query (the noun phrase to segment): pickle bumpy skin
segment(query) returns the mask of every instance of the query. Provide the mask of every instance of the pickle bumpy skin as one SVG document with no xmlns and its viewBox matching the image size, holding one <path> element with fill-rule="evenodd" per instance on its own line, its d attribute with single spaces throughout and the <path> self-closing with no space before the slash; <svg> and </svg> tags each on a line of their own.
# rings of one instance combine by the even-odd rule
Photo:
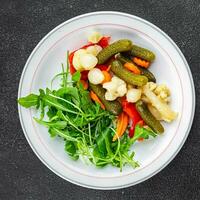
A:
<svg viewBox="0 0 200 200">
<path fill-rule="evenodd" d="M 142 86 L 146 84 L 148 82 L 148 78 L 147 77 L 142 75 L 138 75 L 134 74 L 124 67 L 123 66 L 120 61 L 116 60 L 112 62 L 111 67 L 111 71 L 117 76 L 126 82 L 130 84 L 138 86 Z"/>
<path fill-rule="evenodd" d="M 164 129 L 160 122 L 151 114 L 146 105 L 143 101 L 139 100 L 136 104 L 136 108 L 142 118 L 149 127 L 158 134 L 160 134 L 164 132 Z"/>
<path fill-rule="evenodd" d="M 135 56 L 143 59 L 147 61 L 152 62 L 154 59 L 155 61 L 155 54 L 151 51 L 147 49 L 134 45 L 133 44 L 131 52 L 132 56 Z"/>
<path fill-rule="evenodd" d="M 141 75 L 143 75 L 147 77 L 149 82 L 156 82 L 156 79 L 152 72 L 149 71 L 149 70 L 142 67 L 137 66 L 137 68 L 141 71 Z M 136 64 L 134 64 L 131 59 L 128 58 L 119 53 L 119 54 L 116 55 L 116 59 L 117 59 L 124 64 L 127 62 L 128 62 L 132 63 L 136 66 Z"/>
<path fill-rule="evenodd" d="M 117 53 L 121 52 L 130 51 L 132 48 L 132 42 L 130 40 L 126 39 L 121 39 L 123 40 L 119 40 L 111 44 L 102 50 L 101 50 L 97 56 L 98 62 L 98 64 L 102 64 L 104 63 L 111 57 Z"/>
</svg>

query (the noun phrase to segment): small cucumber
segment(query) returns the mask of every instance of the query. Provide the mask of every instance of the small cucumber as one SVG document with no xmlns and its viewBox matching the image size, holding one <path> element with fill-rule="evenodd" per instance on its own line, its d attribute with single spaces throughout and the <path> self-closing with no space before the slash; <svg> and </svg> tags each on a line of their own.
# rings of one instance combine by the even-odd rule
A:
<svg viewBox="0 0 200 200">
<path fill-rule="evenodd" d="M 156 79 L 152 72 L 149 71 L 149 70 L 142 67 L 137 66 L 136 64 L 132 62 L 132 60 L 126 57 L 119 53 L 119 54 L 116 55 L 116 58 L 124 64 L 127 62 L 133 63 L 141 72 L 141 74 L 147 77 L 149 82 L 156 82 Z"/>
<path fill-rule="evenodd" d="M 147 49 L 134 45 L 132 46 L 131 55 L 134 56 L 135 56 L 143 59 L 147 61 L 152 62 L 155 58 L 155 54 L 151 51 Z"/>
<path fill-rule="evenodd" d="M 164 129 L 160 122 L 154 117 L 148 109 L 147 105 L 142 101 L 140 99 L 136 104 L 136 108 L 142 118 L 148 126 L 158 134 L 160 134 L 164 132 Z"/>
<path fill-rule="evenodd" d="M 127 69 L 123 67 L 123 66 L 119 60 L 116 60 L 112 62 L 111 67 L 111 71 L 117 76 L 122 79 L 126 82 L 130 84 L 138 86 L 142 86 L 146 84 L 148 82 L 148 78 L 147 77 L 142 75 L 138 75 L 134 74 Z"/>
<path fill-rule="evenodd" d="M 100 85 L 95 85 L 91 83 L 89 83 L 90 88 L 99 98 L 107 110 L 111 112 L 111 113 L 115 115 L 119 115 L 122 111 L 122 107 L 119 101 L 116 100 L 112 101 L 107 101 L 105 98 L 105 94 L 106 90 Z"/>
<path fill-rule="evenodd" d="M 130 51 L 132 48 L 132 42 L 130 40 L 126 39 L 121 39 L 123 40 L 119 40 L 111 44 L 105 48 L 101 50 L 97 56 L 98 62 L 98 64 L 102 64 L 104 63 L 111 57 L 117 53 L 121 52 Z"/>
</svg>

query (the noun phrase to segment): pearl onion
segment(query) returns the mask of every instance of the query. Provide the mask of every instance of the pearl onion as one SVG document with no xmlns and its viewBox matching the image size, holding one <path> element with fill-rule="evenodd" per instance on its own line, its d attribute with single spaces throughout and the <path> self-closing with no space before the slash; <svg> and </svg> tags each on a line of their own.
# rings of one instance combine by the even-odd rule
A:
<svg viewBox="0 0 200 200">
<path fill-rule="evenodd" d="M 91 70 L 90 70 L 88 74 L 88 79 L 91 83 L 96 85 L 102 83 L 103 79 L 104 81 L 104 76 L 100 69 L 96 68 L 95 68 Z"/>
<path fill-rule="evenodd" d="M 81 50 L 78 50 L 74 53 L 73 60 L 72 62 L 75 69 L 79 71 L 85 70 L 84 69 L 81 64 L 80 61 L 80 56 L 87 53 L 88 52 L 84 49 L 79 49 Z"/>
<path fill-rule="evenodd" d="M 98 62 L 97 58 L 93 55 L 92 54 L 88 54 L 88 53 L 86 54 L 81 54 L 80 57 L 80 63 L 82 67 L 86 70 L 90 70 L 94 68 Z"/>
</svg>

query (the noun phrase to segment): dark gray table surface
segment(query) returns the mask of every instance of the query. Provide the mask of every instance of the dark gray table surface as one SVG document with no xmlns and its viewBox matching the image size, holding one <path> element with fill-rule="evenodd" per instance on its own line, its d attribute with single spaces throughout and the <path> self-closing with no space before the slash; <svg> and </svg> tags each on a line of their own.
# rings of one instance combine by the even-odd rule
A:
<svg viewBox="0 0 200 200">
<path fill-rule="evenodd" d="M 126 1 L 103 0 L 99 1 L 89 0 L 73 0 L 69 1 L 63 0 L 0 0 L 0 124 L 0 199 L 4 200 L 15 199 L 52 199 L 54 200 L 61 199 L 134 199 L 145 200 L 150 199 L 154 200 L 167 199 L 173 200 L 186 199 L 200 199 L 200 113 L 199 109 L 200 97 L 200 75 L 199 71 L 200 53 L 200 1 L 196 0 L 173 0 L 161 1 L 151 0 Z M 51 30 L 56 26 L 72 17 L 88 12 L 100 10 L 112 10 L 126 12 L 143 18 L 155 24 L 168 34 L 176 43 L 180 48 L 184 54 L 190 66 L 193 75 L 196 91 L 196 112 L 194 122 L 191 131 L 187 140 L 180 152 L 172 162 L 163 170 L 152 178 L 138 185 L 124 189 L 113 191 L 100 191 L 83 188 L 72 184 L 58 177 L 41 163 L 29 146 L 22 131 L 19 121 L 16 101 L 19 81 L 22 70 L 29 55 L 38 42 Z"/>
</svg>

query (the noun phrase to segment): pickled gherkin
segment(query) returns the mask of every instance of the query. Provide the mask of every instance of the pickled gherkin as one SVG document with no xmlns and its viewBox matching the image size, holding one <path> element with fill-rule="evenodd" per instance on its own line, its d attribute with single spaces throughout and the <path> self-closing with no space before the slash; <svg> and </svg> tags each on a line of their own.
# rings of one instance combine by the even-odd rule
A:
<svg viewBox="0 0 200 200">
<path fill-rule="evenodd" d="M 110 58 L 117 53 L 121 52 L 130 51 L 132 48 L 132 42 L 130 40 L 126 39 L 121 39 L 123 40 L 119 40 L 111 44 L 105 48 L 100 51 L 97 56 L 98 62 L 98 64 L 103 64 Z"/>
<path fill-rule="evenodd" d="M 124 64 L 127 62 L 133 63 L 136 67 L 137 66 L 137 68 L 141 71 L 141 75 L 143 75 L 147 77 L 149 82 L 156 82 L 156 79 L 152 72 L 149 71 L 149 70 L 142 67 L 138 66 L 137 65 L 132 62 L 132 60 L 126 57 L 119 53 L 119 54 L 116 55 L 116 58 Z"/>
<path fill-rule="evenodd" d="M 147 105 L 142 101 L 140 99 L 136 104 L 136 108 L 142 118 L 147 125 L 154 131 L 158 134 L 160 134 L 164 132 L 164 129 L 160 122 L 154 117 L 148 109 Z"/>
<path fill-rule="evenodd" d="M 89 83 L 90 89 L 96 94 L 103 104 L 105 106 L 106 110 L 110 111 L 111 113 L 115 115 L 119 115 L 122 111 L 122 107 L 119 101 L 116 100 L 112 101 L 107 101 L 105 98 L 105 94 L 106 90 L 100 85 L 95 85 L 91 83 Z"/>
<path fill-rule="evenodd" d="M 152 62 L 155 58 L 155 54 L 151 51 L 147 49 L 140 47 L 136 45 L 133 45 L 131 51 L 131 55 L 134 56 L 141 58 L 147 61 Z"/>
<path fill-rule="evenodd" d="M 120 61 L 116 60 L 112 62 L 111 67 L 111 71 L 117 76 L 126 82 L 130 84 L 138 86 L 142 86 L 146 84 L 148 82 L 148 78 L 146 76 L 142 75 L 138 75 L 134 74 L 127 69 L 123 67 L 122 63 Z"/>
</svg>

